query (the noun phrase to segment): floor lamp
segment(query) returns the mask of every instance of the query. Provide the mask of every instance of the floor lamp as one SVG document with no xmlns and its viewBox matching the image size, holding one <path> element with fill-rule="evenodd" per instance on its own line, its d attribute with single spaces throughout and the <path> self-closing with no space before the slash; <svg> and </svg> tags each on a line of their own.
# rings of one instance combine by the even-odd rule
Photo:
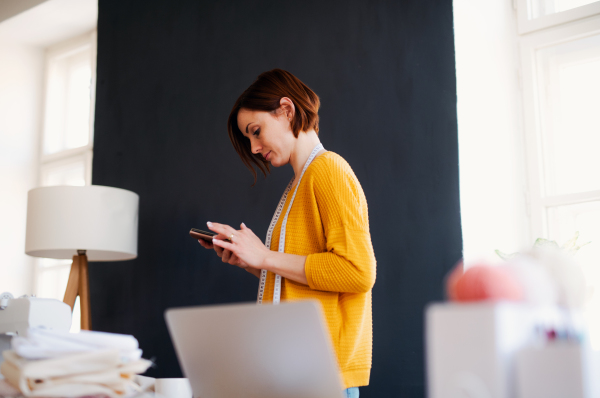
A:
<svg viewBox="0 0 600 398">
<path fill-rule="evenodd" d="M 72 259 L 72 263 L 64 300 L 73 309 L 76 297 L 80 295 L 81 321 L 81 330 L 91 330 L 92 326 L 91 321 L 88 262 L 98 261 L 102 262 L 130 260 L 137 257 L 137 237 L 139 196 L 131 191 L 109 187 L 93 186 L 65 186 L 45 187 L 33 189 L 28 192 L 26 245 L 25 252 L 30 256 L 59 259 Z"/>
</svg>

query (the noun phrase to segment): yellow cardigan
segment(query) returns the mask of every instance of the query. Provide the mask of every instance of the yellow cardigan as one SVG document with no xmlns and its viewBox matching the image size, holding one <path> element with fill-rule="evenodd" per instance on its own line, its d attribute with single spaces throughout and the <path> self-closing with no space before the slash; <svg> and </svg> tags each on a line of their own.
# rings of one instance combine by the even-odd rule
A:
<svg viewBox="0 0 600 398">
<path fill-rule="evenodd" d="M 372 318 L 371 291 L 375 281 L 376 263 L 370 237 L 367 204 L 363 190 L 349 164 L 340 156 L 332 152 L 326 152 L 313 160 L 303 176 L 287 220 L 285 247 L 285 253 L 307 256 L 305 271 L 309 286 L 282 278 L 281 300 L 317 299 L 321 302 L 346 388 L 368 385 L 372 359 Z M 293 193 L 293 189 L 289 194 L 281 216 L 273 231 L 271 249 L 277 252 L 283 217 Z M 272 302 L 274 285 L 274 273 L 268 272 L 263 303 Z"/>
</svg>

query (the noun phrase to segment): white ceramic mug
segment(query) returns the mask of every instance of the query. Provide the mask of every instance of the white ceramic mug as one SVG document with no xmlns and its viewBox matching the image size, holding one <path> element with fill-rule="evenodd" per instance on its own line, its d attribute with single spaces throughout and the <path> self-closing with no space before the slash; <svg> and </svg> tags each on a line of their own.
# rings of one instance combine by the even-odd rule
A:
<svg viewBox="0 0 600 398">
<path fill-rule="evenodd" d="M 156 395 L 165 398 L 192 398 L 193 394 L 188 378 L 157 378 L 155 382 L 155 391 Z"/>
</svg>

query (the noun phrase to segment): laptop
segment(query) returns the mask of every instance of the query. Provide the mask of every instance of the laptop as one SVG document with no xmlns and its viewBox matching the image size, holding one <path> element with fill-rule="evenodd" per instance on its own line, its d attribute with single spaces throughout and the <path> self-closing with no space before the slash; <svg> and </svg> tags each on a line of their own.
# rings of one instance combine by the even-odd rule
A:
<svg viewBox="0 0 600 398">
<path fill-rule="evenodd" d="M 167 309 L 165 316 L 169 331 L 183 373 L 190 381 L 194 397 L 209 398 L 343 398 L 343 386 L 337 362 L 324 321 L 319 303 L 315 301 L 300 301 L 275 305 L 240 304 Z"/>
</svg>

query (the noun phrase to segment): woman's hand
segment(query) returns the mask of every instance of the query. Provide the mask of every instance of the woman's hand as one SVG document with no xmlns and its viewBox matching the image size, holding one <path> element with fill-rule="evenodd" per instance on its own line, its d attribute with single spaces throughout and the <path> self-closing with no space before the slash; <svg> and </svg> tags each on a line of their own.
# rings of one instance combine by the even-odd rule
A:
<svg viewBox="0 0 600 398">
<path fill-rule="evenodd" d="M 257 270 L 262 268 L 266 258 L 271 252 L 255 234 L 242 222 L 240 230 L 236 230 L 227 225 L 208 222 L 208 229 L 219 234 L 213 238 L 213 245 L 216 251 L 219 246 L 223 251 L 223 257 L 227 251 L 232 252 L 229 263 L 243 267 L 249 267 Z M 231 262 L 231 258 L 243 265 L 239 265 Z M 231 243 L 224 240 L 231 238 Z"/>
<path fill-rule="evenodd" d="M 214 249 L 217 255 L 221 258 L 223 262 L 231 264 L 239 267 L 243 269 L 247 269 L 249 267 L 243 262 L 234 254 L 230 250 L 224 249 L 212 243 L 202 239 L 197 239 L 201 246 L 207 249 Z"/>
<path fill-rule="evenodd" d="M 305 269 L 306 256 L 275 252 L 268 249 L 258 237 L 242 222 L 240 231 L 227 225 L 208 222 L 208 228 L 218 234 L 213 239 L 212 244 L 204 241 L 199 243 L 206 248 L 213 248 L 224 261 L 242 268 L 260 278 L 261 270 L 267 270 L 286 278 L 302 284 L 308 285 Z M 233 235 L 231 243 L 226 240 Z"/>
</svg>

